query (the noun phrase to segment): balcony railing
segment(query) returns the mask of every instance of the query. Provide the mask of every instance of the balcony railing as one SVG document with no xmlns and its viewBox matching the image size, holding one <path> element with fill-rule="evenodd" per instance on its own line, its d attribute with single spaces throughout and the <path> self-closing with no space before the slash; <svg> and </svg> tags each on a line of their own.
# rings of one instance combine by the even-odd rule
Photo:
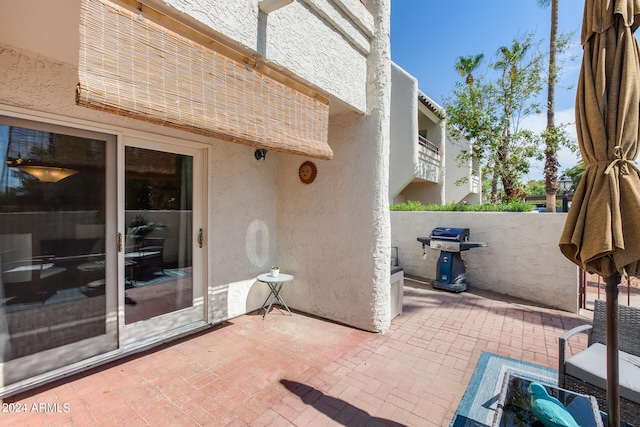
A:
<svg viewBox="0 0 640 427">
<path fill-rule="evenodd" d="M 439 173 L 441 166 L 442 159 L 439 153 L 439 147 L 426 139 L 422 137 L 419 137 L 418 156 L 418 163 L 416 166 L 416 177 L 430 182 L 439 183 Z"/>
<path fill-rule="evenodd" d="M 476 194 L 480 192 L 480 179 L 477 175 L 472 175 L 470 181 L 470 191 Z"/>
<path fill-rule="evenodd" d="M 439 146 L 430 141 L 424 137 L 420 135 L 418 135 L 418 143 L 430 151 L 431 151 L 437 155 L 439 155 Z"/>
</svg>

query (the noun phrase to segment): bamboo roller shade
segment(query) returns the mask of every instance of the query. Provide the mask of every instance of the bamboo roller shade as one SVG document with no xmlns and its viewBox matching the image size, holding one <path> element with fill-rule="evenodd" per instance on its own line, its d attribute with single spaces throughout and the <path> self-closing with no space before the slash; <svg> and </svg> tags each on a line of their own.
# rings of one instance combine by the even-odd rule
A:
<svg viewBox="0 0 640 427">
<path fill-rule="evenodd" d="M 107 0 L 83 0 L 81 8 L 79 78 L 76 99 L 78 105 L 233 142 L 322 159 L 332 159 L 333 153 L 327 142 L 329 105 L 291 88 L 233 59 L 224 56 Z"/>
</svg>

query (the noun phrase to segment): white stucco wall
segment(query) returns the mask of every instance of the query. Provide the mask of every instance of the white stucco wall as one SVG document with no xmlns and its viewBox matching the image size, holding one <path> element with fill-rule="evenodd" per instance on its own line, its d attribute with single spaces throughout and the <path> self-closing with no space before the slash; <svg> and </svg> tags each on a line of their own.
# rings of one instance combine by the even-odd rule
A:
<svg viewBox="0 0 640 427">
<path fill-rule="evenodd" d="M 546 215 L 534 213 L 474 213 L 452 212 L 391 212 L 392 246 L 398 246 L 400 264 L 407 274 L 435 280 L 437 263 L 440 252 L 427 247 L 424 260 L 422 246 L 416 237 L 427 237 L 435 227 L 449 227 L 470 228 L 470 240 L 489 242 L 489 247 L 472 249 L 462 253 L 462 258 L 467 264 L 467 279 L 471 286 L 511 295 L 575 313 L 578 309 L 578 268 L 561 254 L 558 247 L 558 241 L 566 219 L 566 214 Z"/>
<path fill-rule="evenodd" d="M 469 159 L 462 164 L 458 161 L 458 157 L 462 151 L 471 149 L 468 141 L 454 138 L 448 133 L 446 142 L 447 152 L 445 167 L 447 171 L 446 196 L 445 202 L 457 202 L 466 201 L 471 204 L 480 203 L 481 199 L 480 192 L 473 192 L 472 173 L 472 161 Z M 457 186 L 456 182 L 466 178 L 466 181 Z"/>
<path fill-rule="evenodd" d="M 383 332 L 390 326 L 390 230 L 388 204 L 390 80 L 388 1 L 368 2 L 380 32 L 372 44 L 372 52 L 368 60 L 368 85 L 370 89 L 365 117 L 355 113 L 331 116 L 329 126 L 329 143 L 334 151 L 334 158 L 330 161 L 315 161 L 319 174 L 312 184 L 304 185 L 297 178 L 298 167 L 304 159 L 296 158 L 279 163 L 278 228 L 278 265 L 291 271 L 296 276 L 295 285 L 284 288 L 283 295 L 297 309 L 367 330 Z"/>
<path fill-rule="evenodd" d="M 460 201 L 467 195 L 468 191 L 461 196 L 465 189 L 456 186 L 455 181 L 460 177 L 468 174 L 469 170 L 458 166 L 454 159 L 457 154 L 455 147 L 451 148 L 447 142 L 446 123 L 421 102 L 417 97 L 426 98 L 442 115 L 445 111 L 419 90 L 417 80 L 396 65 L 392 63 L 391 143 L 390 166 L 390 188 L 389 198 L 391 203 L 400 203 L 413 200 L 426 204 L 431 203 L 441 204 L 458 196 Z M 439 147 L 438 154 L 418 144 L 418 132 L 426 129 L 428 140 Z"/>
<path fill-rule="evenodd" d="M 278 262 L 283 270 L 295 274 L 295 296 L 286 296 L 292 308 L 327 317 L 367 329 L 373 329 L 373 318 L 370 305 L 373 293 L 371 278 L 375 263 L 370 246 L 360 246 L 359 235 L 366 235 L 369 245 L 373 227 L 360 220 L 356 221 L 362 228 L 349 239 L 357 248 L 349 248 L 334 242 L 341 242 L 344 233 L 335 229 L 334 224 L 346 224 L 339 215 L 349 216 L 350 201 L 334 198 L 333 187 L 328 188 L 321 182 L 330 177 L 334 184 L 341 185 L 350 180 L 358 180 L 361 171 L 342 162 L 317 162 L 320 176 L 312 186 L 306 186 L 299 181 L 297 173 L 302 157 L 270 152 L 264 161 L 255 161 L 252 148 L 220 141 L 210 141 L 213 161 L 210 167 L 210 200 L 208 240 L 211 251 L 208 260 L 211 321 L 215 323 L 238 316 L 258 308 L 267 296 L 267 287 L 255 281 L 255 277 Z M 43 117 L 65 120 L 64 116 L 50 114 L 62 112 L 83 117 L 82 121 L 65 119 L 86 126 L 127 133 L 127 128 L 172 134 L 182 140 L 204 139 L 195 136 L 77 107 L 71 95 L 76 82 L 75 68 L 64 64 L 56 64 L 40 56 L 33 57 L 10 49 L 0 49 L 0 77 L 5 83 L 0 91 L 0 111 L 6 102 L 23 107 L 44 109 Z M 348 262 L 347 268 L 335 277 L 325 275 L 326 265 L 340 265 L 340 259 Z M 358 113 L 348 117 L 356 123 L 350 142 L 357 139 L 363 119 Z M 352 264 L 345 252 L 361 252 L 366 259 Z M 324 294 L 339 296 L 342 290 L 348 291 L 341 299 L 347 304 L 332 304 L 332 298 Z M 278 257 L 279 235 L 291 236 L 283 242 L 282 255 Z M 365 192 L 348 195 L 356 200 L 372 192 L 370 186 Z M 305 210 L 301 190 L 310 198 L 312 205 Z M 343 281 L 345 272 L 351 279 L 355 274 L 360 280 L 356 284 Z M 27 82 L 29 86 L 19 91 L 10 90 Z M 314 203 L 325 208 L 321 212 L 311 208 Z M 338 175 L 345 171 L 352 173 L 349 178 Z M 327 221 L 324 226 L 319 225 L 318 217 Z M 306 256 L 308 263 L 296 264 Z M 305 288 L 305 283 L 311 283 L 315 287 Z M 336 203 L 345 209 L 335 210 Z M 330 140 L 339 144 L 339 137 Z M 355 150 L 356 145 L 344 144 Z M 356 151 L 350 159 L 359 157 Z M 279 191 L 279 179 L 284 187 Z M 333 166 L 328 172 L 324 165 Z M 318 304 L 307 304 L 314 299 Z M 292 289 L 286 288 L 284 296 Z M 325 189 L 319 194 L 319 187 Z"/>
<path fill-rule="evenodd" d="M 267 295 L 267 287 L 255 281 L 257 275 L 266 271 L 277 262 L 278 231 L 277 226 L 277 206 L 273 201 L 277 199 L 277 153 L 269 152 L 265 160 L 255 161 L 252 149 L 234 144 L 221 143 L 213 154 L 214 159 L 210 171 L 211 186 L 209 196 L 211 201 L 209 215 L 209 247 L 211 251 L 209 259 L 210 291 L 215 295 L 210 312 L 214 322 L 235 317 L 260 307 Z"/>
<path fill-rule="evenodd" d="M 260 12 L 257 0 L 147 0 L 150 4 L 170 14 L 169 7 L 195 20 L 252 50 L 267 61 L 285 68 L 303 79 L 327 92 L 361 112 L 366 111 L 366 78 L 367 68 L 366 59 L 370 49 L 370 37 L 373 32 L 373 21 L 371 16 L 357 0 L 330 1 L 326 0 L 298 0 L 267 15 Z"/>
<path fill-rule="evenodd" d="M 77 21 L 80 0 L 66 0 L 58 6 L 65 11 L 57 25 L 65 26 L 70 22 L 76 29 L 63 35 L 64 48 L 51 50 L 55 57 L 48 57 L 45 47 L 58 37 L 54 25 L 44 26 L 46 31 L 37 35 L 30 30 L 46 19 L 49 8 L 34 0 L 26 0 L 14 8 L 5 10 L 0 20 L 0 108 L 31 116 L 120 134 L 125 142 L 134 133 L 180 143 L 190 141 L 208 146 L 210 162 L 208 168 L 209 201 L 207 238 L 210 250 L 208 260 L 211 321 L 217 322 L 256 309 L 266 299 L 267 289 L 254 278 L 275 262 L 296 274 L 296 285 L 284 292 L 291 292 L 291 307 L 372 331 L 384 331 L 389 325 L 389 284 L 388 150 L 390 70 L 388 0 L 369 1 L 369 9 L 378 11 L 379 41 L 367 47 L 374 53 L 366 57 L 357 34 L 343 36 L 357 27 L 357 33 L 366 35 L 373 30 L 373 18 L 357 0 L 323 1 L 299 1 L 267 17 L 267 54 L 287 51 L 290 35 L 280 34 L 270 26 L 275 22 L 285 27 L 275 16 L 296 11 L 304 14 L 303 24 L 311 23 L 315 27 L 299 33 L 292 15 L 287 18 L 293 32 L 306 40 L 306 49 L 318 55 L 306 56 L 300 75 L 352 104 L 351 112 L 330 117 L 329 142 L 336 153 L 333 161 L 317 161 L 319 176 L 314 184 L 305 187 L 298 179 L 297 170 L 304 157 L 269 152 L 265 161 L 256 161 L 251 148 L 79 107 L 75 103 L 75 88 L 77 81 Z M 169 2 L 174 7 L 203 12 L 208 26 L 246 45 L 257 33 L 243 29 L 258 23 L 257 0 L 210 2 Z M 290 48 L 291 61 L 286 65 L 294 69 L 303 45 Z M 338 44 L 349 48 L 336 53 L 345 57 L 336 65 L 334 38 L 340 33 Z M 326 20 L 339 8 L 342 18 L 337 24 Z M 356 75 L 341 70 L 353 59 Z M 320 25 L 325 36 L 321 44 L 317 38 Z M 335 245 L 350 235 L 348 246 Z M 348 30 L 340 29 L 349 23 L 348 16 L 355 27 Z M 343 264 L 342 272 L 332 268 Z"/>
<path fill-rule="evenodd" d="M 426 192 L 425 199 L 415 199 L 428 203 L 435 203 L 440 204 L 446 201 L 446 194 L 451 180 L 447 166 L 446 160 L 450 156 L 446 142 L 446 122 L 420 101 L 419 107 L 422 113 L 419 115 L 420 125 L 420 130 L 427 128 L 427 139 L 439 147 L 439 152 L 437 157 L 439 162 L 433 165 L 435 172 L 433 182 L 435 186 L 431 185 L 427 186 L 423 185 L 421 192 Z M 444 109 L 441 107 L 425 94 L 420 91 L 420 97 L 426 100 L 435 108 L 439 115 L 444 116 Z M 421 151 L 426 152 L 426 149 L 422 146 Z"/>
<path fill-rule="evenodd" d="M 417 107 L 418 84 L 417 80 L 397 65 L 392 63 L 391 70 L 391 104 L 390 139 L 389 180 L 389 198 L 390 202 L 416 177 L 416 168 L 418 164 L 418 147 L 417 140 L 418 134 Z"/>
<path fill-rule="evenodd" d="M 144 3 L 174 18 L 252 51 L 251 56 L 261 61 L 273 63 L 327 93 L 335 100 L 332 110 L 343 103 L 361 112 L 366 111 L 366 62 L 373 30 L 373 18 L 358 0 L 298 0 L 287 6 L 268 15 L 259 11 L 258 0 L 145 0 Z M 79 47 L 78 36 L 79 13 L 81 0 L 59 0 L 55 1 L 23 0 L 19 2 L 4 2 L 0 16 L 0 42 L 25 49 L 70 64 L 77 64 Z"/>
<path fill-rule="evenodd" d="M 413 182 L 406 186 L 396 199 L 397 204 L 409 201 L 419 201 L 423 204 L 427 204 L 431 203 L 440 204 L 442 203 L 441 194 L 442 186 L 436 183 L 430 182 Z"/>
<path fill-rule="evenodd" d="M 376 180 L 363 180 L 375 166 L 379 152 L 371 150 L 371 141 L 376 139 L 369 120 L 356 112 L 331 118 L 330 143 L 336 151 L 333 161 L 316 161 L 319 177 L 309 187 L 298 180 L 298 167 L 306 158 L 269 151 L 265 160 L 256 161 L 251 147 L 203 138 L 198 136 L 76 106 L 73 94 L 77 78 L 75 67 L 34 54 L 0 46 L 0 77 L 4 83 L 0 90 L 0 109 L 16 110 L 21 114 L 33 110 L 34 118 L 42 117 L 114 132 L 123 132 L 125 141 L 130 129 L 178 139 L 203 142 L 210 146 L 212 162 L 209 166 L 209 211 L 207 239 L 209 243 L 209 293 L 212 297 L 209 312 L 214 323 L 257 309 L 267 296 L 267 288 L 255 280 L 256 276 L 275 264 L 297 276 L 293 286 L 286 287 L 283 294 L 292 308 L 370 330 L 385 330 L 389 324 L 374 319 L 370 301 L 374 295 L 374 273 L 379 255 L 375 255 L 371 195 L 381 179 L 388 179 L 380 170 L 375 174 Z M 386 185 L 384 203 L 377 206 L 377 215 L 386 210 Z M 367 160 L 362 158 L 362 152 L 368 153 Z M 388 239 L 389 225 L 384 230 Z M 354 205 L 361 211 L 353 212 Z"/>
<path fill-rule="evenodd" d="M 202 186 L 207 188 L 205 242 L 207 253 L 205 282 L 209 322 L 218 323 L 259 308 L 269 291 L 254 278 L 275 264 L 296 277 L 282 292 L 291 308 L 374 332 L 385 332 L 391 322 L 390 271 L 390 218 L 388 209 L 390 102 L 390 53 L 389 28 L 390 0 L 368 0 L 369 13 L 357 0 L 300 0 L 268 17 L 257 11 L 257 0 L 144 1 L 174 10 L 181 8 L 205 20 L 207 26 L 245 46 L 253 46 L 267 58 L 330 94 L 331 101 L 341 100 L 341 109 L 330 108 L 329 143 L 334 151 L 333 161 L 317 161 L 318 176 L 312 185 L 303 185 L 298 178 L 298 167 L 307 158 L 269 151 L 265 160 L 256 161 L 252 148 L 76 106 L 79 0 L 42 1 L 26 0 L 19 2 L 4 2 L 0 21 L 0 113 L 118 135 L 119 148 L 136 138 L 199 148 L 206 157 L 206 176 L 200 177 Z M 113 358 L 123 348 L 101 356 L 101 361 L 85 360 L 34 381 L 51 381 L 56 376 Z M 195 326 L 183 324 L 161 336 L 148 336 L 146 343 L 159 342 Z M 114 298 L 115 283 L 108 282 L 108 294 Z"/>
</svg>

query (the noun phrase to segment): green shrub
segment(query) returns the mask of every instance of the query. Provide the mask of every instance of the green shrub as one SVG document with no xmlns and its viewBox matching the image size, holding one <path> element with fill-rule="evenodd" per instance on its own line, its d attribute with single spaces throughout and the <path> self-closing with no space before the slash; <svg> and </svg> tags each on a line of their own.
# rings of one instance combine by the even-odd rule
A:
<svg viewBox="0 0 640 427">
<path fill-rule="evenodd" d="M 470 205 L 463 203 L 458 203 L 452 202 L 441 205 L 437 204 L 422 205 L 420 202 L 410 200 L 404 203 L 394 204 L 390 205 L 390 210 L 395 211 L 457 211 L 480 212 L 527 212 L 533 210 L 536 206 L 520 201 L 495 204 L 478 204 Z"/>
</svg>

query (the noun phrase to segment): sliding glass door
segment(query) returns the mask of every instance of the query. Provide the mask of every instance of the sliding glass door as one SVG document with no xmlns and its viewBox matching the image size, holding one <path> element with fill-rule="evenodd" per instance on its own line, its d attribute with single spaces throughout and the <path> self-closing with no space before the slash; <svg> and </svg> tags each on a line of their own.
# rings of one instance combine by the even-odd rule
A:
<svg viewBox="0 0 640 427">
<path fill-rule="evenodd" d="M 204 321 L 204 307 L 202 247 L 204 236 L 202 221 L 202 200 L 203 152 L 182 147 L 161 145 L 150 141 L 124 146 L 123 228 L 121 281 L 124 311 L 124 325 L 123 344 L 127 345 L 142 341 L 153 335 L 169 333 L 174 330 Z"/>
<path fill-rule="evenodd" d="M 62 372 L 73 364 L 96 357 L 110 357 L 163 340 L 206 324 L 206 275 L 204 259 L 205 150 L 152 140 L 144 140 L 13 117 L 0 115 L 0 388 L 15 387 L 35 377 L 55 371 Z"/>
<path fill-rule="evenodd" d="M 115 199 L 116 138 L 112 135 L 0 115 L 0 387 L 8 385 L 118 348 L 117 295 L 117 255 L 115 239 L 105 238 L 116 234 L 116 206 L 107 202 Z"/>
</svg>

